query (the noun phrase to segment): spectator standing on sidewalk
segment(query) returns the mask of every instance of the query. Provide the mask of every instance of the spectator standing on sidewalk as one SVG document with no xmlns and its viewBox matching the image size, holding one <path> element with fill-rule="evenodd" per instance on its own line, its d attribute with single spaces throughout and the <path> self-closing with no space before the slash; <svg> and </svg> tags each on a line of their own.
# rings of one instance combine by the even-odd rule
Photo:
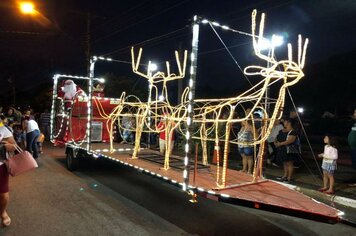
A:
<svg viewBox="0 0 356 236">
<path fill-rule="evenodd" d="M 335 137 L 328 135 L 327 134 L 324 138 L 325 148 L 324 146 L 324 151 L 323 153 L 318 155 L 319 157 L 323 158 L 322 166 L 323 172 L 323 187 L 317 190 L 324 192 L 328 194 L 334 194 L 334 171 L 336 170 L 337 166 L 338 152 L 336 148 L 337 141 Z"/>
<path fill-rule="evenodd" d="M 352 117 L 355 123 L 353 125 L 349 133 L 348 138 L 348 142 L 351 149 L 351 154 L 352 166 L 355 171 L 356 169 L 356 107 L 353 112 L 353 113 Z M 356 187 L 356 183 L 354 183 L 350 185 Z"/>
<path fill-rule="evenodd" d="M 299 157 L 300 153 L 300 147 L 298 144 L 299 139 L 297 133 L 294 129 L 294 127 L 296 120 L 287 117 L 284 121 L 284 129 L 281 130 L 277 136 L 277 141 L 276 139 L 275 145 L 277 148 L 277 157 L 281 159 L 283 163 L 284 171 L 284 175 L 276 179 L 286 182 L 290 182 L 293 174 L 294 168 L 294 163 L 295 159 Z"/>
<path fill-rule="evenodd" d="M 38 157 L 38 146 L 37 142 L 39 135 L 40 137 L 40 131 L 37 122 L 29 117 L 28 116 L 25 120 L 24 125 L 24 129 L 26 132 L 26 150 L 30 152 L 36 160 Z"/>
<path fill-rule="evenodd" d="M 282 126 L 281 121 L 276 119 L 274 125 L 268 138 L 267 137 L 268 148 L 268 152 L 267 163 L 279 167 L 280 163 L 280 160 L 277 159 L 277 149 L 274 144 L 274 143 L 276 140 L 278 134 L 283 128 L 283 124 Z"/>
<path fill-rule="evenodd" d="M 12 152 L 16 149 L 15 148 L 14 144 L 16 143 L 10 131 L 4 126 L 0 126 L 0 149 L 2 149 L 0 157 L 0 212 L 1 222 L 2 226 L 6 227 L 10 225 L 11 223 L 11 219 L 8 214 L 7 212 L 7 208 L 9 200 L 9 176 L 5 162 L 6 158 L 7 160 L 7 156 L 6 152 Z"/>
</svg>

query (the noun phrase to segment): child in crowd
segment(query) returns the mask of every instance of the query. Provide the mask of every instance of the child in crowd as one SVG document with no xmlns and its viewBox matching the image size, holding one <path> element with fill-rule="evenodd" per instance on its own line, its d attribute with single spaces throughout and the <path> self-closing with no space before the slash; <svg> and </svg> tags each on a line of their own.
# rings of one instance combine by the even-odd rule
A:
<svg viewBox="0 0 356 236">
<path fill-rule="evenodd" d="M 44 139 L 45 141 L 45 137 L 43 133 L 40 133 L 40 134 L 37 140 L 38 152 L 41 154 L 43 154 L 43 148 L 42 150 Z"/>
<path fill-rule="evenodd" d="M 328 194 L 334 194 L 334 171 L 336 170 L 337 166 L 338 152 L 336 148 L 336 142 L 337 142 L 336 138 L 329 135 L 326 135 L 324 138 L 325 147 L 324 148 L 324 153 L 317 155 L 321 158 L 323 158 L 322 166 L 323 172 L 323 187 L 318 190 Z M 329 182 L 329 186 L 328 188 L 328 184 Z"/>
</svg>

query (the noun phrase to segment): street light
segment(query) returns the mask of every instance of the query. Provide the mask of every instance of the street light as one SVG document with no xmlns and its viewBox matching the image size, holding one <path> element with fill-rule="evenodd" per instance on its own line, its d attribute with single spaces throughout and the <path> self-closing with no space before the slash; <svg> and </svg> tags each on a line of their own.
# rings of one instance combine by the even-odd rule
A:
<svg viewBox="0 0 356 236">
<path fill-rule="evenodd" d="M 148 63 L 147 70 L 149 78 L 150 78 L 148 86 L 148 103 L 150 107 L 150 105 L 152 100 L 151 96 L 151 92 L 153 84 L 153 81 L 151 80 L 152 74 L 152 72 L 156 71 L 158 68 L 157 64 L 153 63 L 150 60 Z M 150 132 L 148 132 L 147 141 L 147 147 L 150 148 L 150 144 L 151 140 L 150 136 Z M 149 109 L 148 116 L 148 124 L 150 127 L 151 123 L 151 112 Z"/>
<path fill-rule="evenodd" d="M 23 14 L 32 15 L 36 14 L 38 12 L 35 9 L 35 7 L 33 3 L 31 2 L 20 2 L 19 5 L 20 10 Z"/>
<path fill-rule="evenodd" d="M 149 61 L 148 68 L 149 73 L 151 73 L 157 70 L 158 68 L 157 64 L 153 63 L 150 62 L 152 61 Z"/>
<path fill-rule="evenodd" d="M 267 50 L 268 50 L 268 57 L 272 56 L 273 58 L 274 56 L 273 54 L 275 46 L 276 47 L 278 47 L 282 45 L 284 41 L 283 36 L 281 36 L 273 34 L 271 39 L 261 38 L 258 40 L 258 44 L 257 46 L 260 51 Z M 268 113 L 269 113 L 270 109 L 269 97 L 270 91 L 270 87 L 268 86 L 266 90 L 265 97 L 265 108 Z M 267 63 L 267 68 L 271 67 L 270 66 L 268 60 Z"/>
<path fill-rule="evenodd" d="M 282 45 L 284 41 L 284 40 L 283 36 L 276 35 L 272 35 L 272 36 L 271 40 L 270 40 L 266 38 L 259 39 L 258 44 L 259 51 L 260 50 L 271 50 L 269 49 L 274 48 Z"/>
</svg>

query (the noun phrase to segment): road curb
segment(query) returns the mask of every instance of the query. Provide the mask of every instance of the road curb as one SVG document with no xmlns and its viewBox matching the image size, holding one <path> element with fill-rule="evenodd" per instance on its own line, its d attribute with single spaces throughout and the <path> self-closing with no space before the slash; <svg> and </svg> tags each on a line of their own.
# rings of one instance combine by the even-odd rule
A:
<svg viewBox="0 0 356 236">
<path fill-rule="evenodd" d="M 289 188 L 300 192 L 309 195 L 311 192 L 313 195 L 317 195 L 319 197 L 329 201 L 337 203 L 341 205 L 349 207 L 354 208 L 356 209 L 356 200 L 349 198 L 344 197 L 335 195 L 329 195 L 319 192 L 318 191 L 302 187 L 297 186 L 295 185 L 278 182 L 281 184 Z"/>
</svg>

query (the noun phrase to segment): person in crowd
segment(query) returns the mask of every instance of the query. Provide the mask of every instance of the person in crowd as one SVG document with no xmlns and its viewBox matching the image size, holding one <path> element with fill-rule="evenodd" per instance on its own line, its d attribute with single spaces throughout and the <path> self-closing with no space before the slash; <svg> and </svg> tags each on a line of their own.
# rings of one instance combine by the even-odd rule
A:
<svg viewBox="0 0 356 236">
<path fill-rule="evenodd" d="M 322 166 L 323 174 L 323 187 L 317 190 L 324 192 L 328 194 L 334 194 L 334 173 L 337 167 L 338 152 L 336 148 L 337 141 L 335 137 L 328 135 L 327 134 L 324 138 L 324 142 L 325 144 L 324 148 L 324 152 L 318 155 L 321 158 L 323 158 Z"/>
<path fill-rule="evenodd" d="M 166 114 L 165 114 L 160 121 L 157 126 L 157 128 L 160 132 L 159 133 L 159 141 L 160 153 L 164 153 L 166 149 L 166 140 L 167 140 L 169 135 L 166 131 L 167 122 L 169 122 L 166 118 Z M 174 135 L 175 137 L 174 133 L 171 137 L 171 144 L 169 152 L 171 154 L 173 150 L 174 146 L 175 139 Z"/>
<path fill-rule="evenodd" d="M 7 125 L 5 125 L 10 131 L 13 135 L 14 130 L 15 122 L 13 121 L 7 121 Z"/>
<path fill-rule="evenodd" d="M 134 140 L 134 136 L 132 130 L 133 129 L 135 125 L 135 121 L 133 117 L 128 116 L 124 116 L 122 119 L 122 126 L 124 129 L 122 135 L 123 141 L 120 143 L 132 143 Z"/>
<path fill-rule="evenodd" d="M 351 155 L 352 167 L 355 171 L 356 169 L 356 107 L 353 111 L 353 113 L 352 118 L 355 122 L 351 128 L 351 129 L 348 135 L 348 143 L 350 147 L 351 151 L 350 153 Z M 353 183 L 349 185 L 356 188 L 356 183 Z"/>
<path fill-rule="evenodd" d="M 9 200 L 9 176 L 6 165 L 5 165 L 4 161 L 6 160 L 7 156 L 7 152 L 11 152 L 15 151 L 16 147 L 15 146 L 16 143 L 11 133 L 5 126 L 1 126 L 0 129 L 0 140 L 1 142 L 0 147 L 4 149 L 5 150 L 0 152 L 1 153 L 2 153 L 0 157 L 0 212 L 1 216 L 2 224 L 5 228 L 11 224 L 11 219 L 8 214 L 7 212 L 7 208 Z"/>
<path fill-rule="evenodd" d="M 296 158 L 300 155 L 300 146 L 297 144 L 299 139 L 297 133 L 294 129 L 294 127 L 296 120 L 287 117 L 284 121 L 284 127 L 278 134 L 275 143 L 277 150 L 277 157 L 281 159 L 283 163 L 284 175 L 280 177 L 277 177 L 277 179 L 286 182 L 290 182 L 292 178 L 294 169 L 294 162 Z"/>
<path fill-rule="evenodd" d="M 12 122 L 16 121 L 15 114 L 13 108 L 9 108 L 6 114 L 4 115 L 8 121 L 14 121 Z"/>
<path fill-rule="evenodd" d="M 25 146 L 23 146 L 23 148 L 22 147 L 23 139 L 24 139 L 23 134 L 23 133 L 22 129 L 20 125 L 15 125 L 13 128 L 13 136 L 17 144 L 17 145 L 21 147 L 23 149 L 25 149 Z"/>
<path fill-rule="evenodd" d="M 295 130 L 299 138 L 301 138 L 303 134 L 303 128 L 301 122 L 300 122 L 301 120 L 298 112 L 294 110 L 291 110 L 289 114 L 289 118 L 294 119 L 296 121 L 294 126 L 294 130 Z M 294 161 L 294 168 L 300 168 L 302 165 L 302 155 L 300 154 Z"/>
<path fill-rule="evenodd" d="M 19 136 L 19 141 L 20 141 L 19 145 L 21 149 L 26 149 L 27 145 L 26 141 L 26 122 L 31 119 L 35 119 L 34 118 L 31 114 L 31 111 L 28 107 L 24 112 L 21 118 L 21 128 L 22 130 Z"/>
<path fill-rule="evenodd" d="M 253 144 L 254 138 L 257 134 L 255 129 L 253 128 L 251 120 L 243 120 L 241 123 L 241 128 L 238 134 L 238 151 L 242 158 L 242 167 L 243 165 L 242 172 L 252 174 L 253 170 L 253 164 L 254 148 Z"/>
<path fill-rule="evenodd" d="M 50 116 L 51 116 L 48 109 L 45 109 L 43 113 L 42 112 L 39 119 L 40 129 L 41 131 L 44 135 L 46 141 L 49 141 L 50 137 Z"/>
<path fill-rule="evenodd" d="M 37 141 L 40 135 L 40 132 L 39 127 L 37 123 L 34 119 L 28 118 L 26 118 L 24 124 L 24 129 L 26 133 L 26 150 L 30 152 L 36 160 L 38 157 L 38 148 Z"/>
<path fill-rule="evenodd" d="M 12 131 L 10 127 L 9 128 L 8 123 L 9 123 L 7 117 L 3 116 L 5 115 L 0 115 L 0 118 L 1 122 L 0 126 L 5 126 L 12 134 Z"/>
<path fill-rule="evenodd" d="M 281 164 L 279 160 L 276 158 L 277 150 L 274 144 L 274 143 L 279 132 L 283 129 L 283 124 L 282 126 L 281 121 L 276 119 L 274 123 L 273 127 L 269 136 L 267 139 L 268 147 L 267 152 L 268 150 L 267 163 L 267 164 L 271 164 L 277 167 Z"/>
</svg>

